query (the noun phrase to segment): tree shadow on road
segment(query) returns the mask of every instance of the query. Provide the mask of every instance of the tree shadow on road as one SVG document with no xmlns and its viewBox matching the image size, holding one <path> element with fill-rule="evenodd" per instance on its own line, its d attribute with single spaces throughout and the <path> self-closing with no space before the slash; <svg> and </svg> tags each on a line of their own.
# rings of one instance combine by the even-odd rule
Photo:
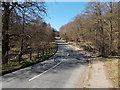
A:
<svg viewBox="0 0 120 90">
<path fill-rule="evenodd" d="M 27 68 L 19 70 L 20 71 L 16 73 L 12 73 L 4 76 L 3 81 L 8 79 L 11 78 L 16 78 L 20 80 L 27 79 L 33 78 L 32 77 L 37 75 L 49 69 L 54 66 L 58 63 L 62 61 L 62 63 L 58 66 L 56 67 L 59 67 L 55 69 L 59 71 L 61 70 L 65 70 L 74 68 L 82 66 L 82 65 L 87 66 L 88 64 L 87 60 L 89 59 L 94 60 L 94 58 L 86 56 L 85 53 L 84 54 L 82 50 L 76 50 L 69 48 L 66 49 L 66 48 L 68 44 L 64 43 L 65 42 L 61 42 L 57 44 L 59 44 L 59 50 L 54 56 L 43 62 L 39 63 Z"/>
</svg>

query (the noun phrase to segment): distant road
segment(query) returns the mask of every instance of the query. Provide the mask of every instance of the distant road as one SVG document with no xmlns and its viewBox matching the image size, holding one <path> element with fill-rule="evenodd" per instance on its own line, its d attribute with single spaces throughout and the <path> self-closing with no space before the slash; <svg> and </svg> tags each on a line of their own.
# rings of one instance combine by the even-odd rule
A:
<svg viewBox="0 0 120 90">
<path fill-rule="evenodd" d="M 82 86 L 84 78 L 85 78 L 86 74 L 86 63 L 83 57 L 83 56 L 79 53 L 83 51 L 76 50 L 73 46 L 72 48 L 72 46 L 65 43 L 64 41 L 60 40 L 56 40 L 58 44 L 58 50 L 56 54 L 52 57 L 45 61 L 41 63 L 39 63 L 35 65 L 22 69 L 6 75 L 2 76 L 3 80 L 2 87 L 5 88 L 78 88 Z"/>
</svg>

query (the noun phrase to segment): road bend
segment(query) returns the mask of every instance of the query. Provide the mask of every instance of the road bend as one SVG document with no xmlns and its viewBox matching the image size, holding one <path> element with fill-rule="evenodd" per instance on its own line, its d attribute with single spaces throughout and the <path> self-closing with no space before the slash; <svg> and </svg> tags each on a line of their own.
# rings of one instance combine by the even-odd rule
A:
<svg viewBox="0 0 120 90">
<path fill-rule="evenodd" d="M 3 76 L 2 77 L 2 88 L 78 88 L 82 87 L 87 71 L 87 64 L 83 55 L 84 54 L 80 54 L 84 51 L 80 50 L 75 49 L 73 46 L 72 46 L 68 44 L 63 41 L 58 39 L 58 40 L 55 41 L 58 43 L 58 50 L 56 54 L 47 60 L 43 62 L 36 64 L 26 68 L 18 70 L 14 72 L 7 74 Z"/>
</svg>

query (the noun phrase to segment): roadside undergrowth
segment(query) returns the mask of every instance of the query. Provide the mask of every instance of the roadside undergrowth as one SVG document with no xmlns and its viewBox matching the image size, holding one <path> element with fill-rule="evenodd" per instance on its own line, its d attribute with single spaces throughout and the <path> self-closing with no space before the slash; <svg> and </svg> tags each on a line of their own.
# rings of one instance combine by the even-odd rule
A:
<svg viewBox="0 0 120 90">
<path fill-rule="evenodd" d="M 106 58 L 102 58 L 104 61 L 104 65 L 108 78 L 111 82 L 114 88 L 119 88 L 120 84 L 120 80 L 119 73 L 120 65 L 119 60 L 120 62 L 120 57 L 111 56 Z"/>
<path fill-rule="evenodd" d="M 92 76 L 92 68 L 93 67 L 89 66 L 89 69 L 87 82 L 88 82 L 91 80 Z M 90 86 L 89 82 L 88 84 L 86 85 Z"/>
<path fill-rule="evenodd" d="M 115 88 L 119 88 L 120 86 L 120 76 L 119 72 L 120 66 L 120 56 L 109 56 L 105 58 L 103 57 L 99 57 L 95 58 L 98 60 L 102 60 L 104 64 L 104 66 L 106 73 L 107 76 L 109 81 L 111 82 L 113 87 Z M 98 56 L 98 52 L 97 52 L 93 50 L 92 49 L 92 48 L 91 49 L 92 46 L 92 45 L 88 45 L 87 43 L 81 43 L 77 44 L 74 42 L 67 42 L 70 44 L 76 47 L 81 48 L 86 51 L 88 52 L 93 56 Z M 88 81 L 89 81 L 91 77 L 91 73 L 90 69 L 92 69 L 92 66 L 91 68 L 89 67 L 88 77 Z M 91 46 L 90 48 L 87 46 Z M 85 47 L 82 47 L 83 46 Z"/>
<path fill-rule="evenodd" d="M 3 65 L 0 65 L 0 74 L 4 75 L 5 74 L 15 71 L 19 69 L 27 67 L 32 65 L 43 61 L 54 55 L 57 51 L 58 47 L 56 43 L 54 43 L 56 44 L 52 46 L 53 48 L 50 52 L 43 55 L 39 57 L 35 57 L 30 60 L 31 59 L 26 59 L 20 62 L 20 63 L 17 61 L 11 62 L 7 64 Z M 36 54 L 35 52 L 33 55 Z"/>
</svg>

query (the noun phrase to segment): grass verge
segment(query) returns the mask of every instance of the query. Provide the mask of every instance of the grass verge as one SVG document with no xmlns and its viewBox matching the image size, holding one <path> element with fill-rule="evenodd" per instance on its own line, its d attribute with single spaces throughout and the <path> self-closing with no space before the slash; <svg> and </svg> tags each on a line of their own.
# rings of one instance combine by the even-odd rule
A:
<svg viewBox="0 0 120 90">
<path fill-rule="evenodd" d="M 118 88 L 120 85 L 120 78 L 118 74 L 120 73 L 118 72 L 120 68 L 120 62 L 119 64 L 120 60 L 120 56 L 118 57 L 112 56 L 110 56 L 106 58 L 100 58 L 103 59 L 104 63 L 104 65 L 107 75 L 108 78 L 111 82 L 114 88 Z"/>
<path fill-rule="evenodd" d="M 120 56 L 108 56 L 107 58 L 99 57 L 97 57 L 97 59 L 102 60 L 104 63 L 104 67 L 109 81 L 110 79 L 111 82 L 113 87 L 116 88 L 120 88 L 120 71 L 119 73 L 120 67 Z M 73 42 L 70 42 L 68 43 L 79 48 L 81 48 L 86 51 L 90 53 L 90 54 L 94 56 L 98 56 L 99 54 L 90 47 L 87 46 L 89 45 L 81 44 L 83 43 L 77 44 Z M 88 81 L 91 76 L 90 75 L 90 71 L 88 75 Z"/>
<path fill-rule="evenodd" d="M 56 53 L 58 49 L 58 45 L 56 44 L 52 46 L 55 47 L 50 53 L 48 53 L 45 55 L 38 58 L 38 57 L 31 60 L 29 59 L 27 59 L 23 61 L 21 61 L 21 63 L 16 62 L 12 62 L 8 64 L 2 65 L 0 65 L 0 74 L 4 75 L 8 73 L 10 73 L 17 70 L 30 66 L 44 61 L 51 57 Z"/>
</svg>

